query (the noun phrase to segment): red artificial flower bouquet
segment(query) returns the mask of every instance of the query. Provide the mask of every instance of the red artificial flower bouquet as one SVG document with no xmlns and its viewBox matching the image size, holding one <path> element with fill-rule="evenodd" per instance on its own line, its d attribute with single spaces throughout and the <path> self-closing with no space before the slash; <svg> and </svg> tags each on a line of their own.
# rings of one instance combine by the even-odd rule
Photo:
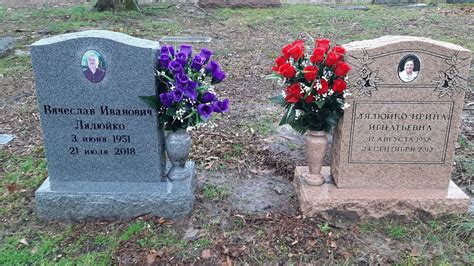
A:
<svg viewBox="0 0 474 266">
<path fill-rule="evenodd" d="M 344 60 L 345 50 L 342 46 L 335 45 L 331 47 L 331 43 L 329 39 L 317 39 L 313 51 L 305 49 L 305 40 L 297 40 L 283 47 L 282 54 L 275 61 L 276 65 L 272 67 L 273 73 L 270 78 L 278 80 L 280 84 L 284 85 L 285 89 L 281 94 L 270 99 L 274 102 L 280 104 L 285 107 L 285 113 L 279 125 L 288 124 L 301 133 L 305 133 L 306 130 L 330 132 L 338 122 L 343 113 L 343 110 L 348 107 L 344 100 L 349 93 L 346 91 L 347 87 L 347 74 L 351 68 Z"/>
</svg>

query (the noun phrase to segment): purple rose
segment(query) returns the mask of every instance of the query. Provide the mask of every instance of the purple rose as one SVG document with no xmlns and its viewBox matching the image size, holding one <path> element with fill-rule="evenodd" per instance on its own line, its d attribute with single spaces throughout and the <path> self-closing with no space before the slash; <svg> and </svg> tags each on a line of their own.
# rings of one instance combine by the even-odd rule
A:
<svg viewBox="0 0 474 266">
<path fill-rule="evenodd" d="M 189 87 L 193 89 L 195 89 L 199 87 L 199 83 L 194 81 L 190 80 L 188 84 L 188 88 Z"/>
<path fill-rule="evenodd" d="M 160 66 L 164 68 L 167 68 L 168 67 L 170 62 L 171 62 L 171 60 L 168 54 L 161 54 L 160 57 Z"/>
<path fill-rule="evenodd" d="M 173 58 L 175 54 L 174 47 L 170 45 L 163 45 L 160 50 L 161 52 L 161 54 L 167 54 L 172 56 Z"/>
<path fill-rule="evenodd" d="M 218 101 L 214 102 L 212 106 L 213 106 L 213 111 L 216 112 L 220 113 L 227 112 L 229 108 L 229 99 L 225 99 L 222 101 Z"/>
<path fill-rule="evenodd" d="M 200 56 L 205 58 L 205 63 L 203 64 L 206 64 L 210 59 L 213 53 L 209 50 L 205 48 L 203 48 L 202 50 L 201 48 Z"/>
<path fill-rule="evenodd" d="M 174 48 L 173 46 L 169 45 L 163 45 L 160 50 L 161 52 L 161 54 L 167 54 L 173 56 L 175 55 Z"/>
<path fill-rule="evenodd" d="M 180 73 L 179 73 L 175 75 L 175 79 L 178 87 L 179 86 L 181 88 L 187 87 L 188 83 L 189 83 L 189 79 L 187 75 Z"/>
<path fill-rule="evenodd" d="M 170 55 L 169 54 L 169 50 L 167 45 L 163 45 L 162 47 L 161 45 L 160 53 L 161 55 L 166 54 Z"/>
<path fill-rule="evenodd" d="M 226 77 L 226 76 L 225 72 L 218 68 L 219 69 L 217 69 L 213 72 L 212 73 L 213 78 L 212 81 L 214 83 L 218 83 L 225 79 Z"/>
<path fill-rule="evenodd" d="M 215 70 L 220 68 L 219 64 L 215 61 L 211 61 L 206 67 L 205 69 L 207 73 L 211 73 L 215 72 Z"/>
<path fill-rule="evenodd" d="M 187 44 L 182 44 L 180 47 L 180 52 L 186 53 L 185 54 L 189 57 L 190 57 L 192 53 L 192 46 Z"/>
<path fill-rule="evenodd" d="M 173 99 L 173 95 L 172 95 L 169 93 L 161 93 L 159 96 L 161 102 L 163 106 L 168 107 L 170 107 L 172 105 Z"/>
<path fill-rule="evenodd" d="M 202 97 L 202 103 L 206 103 L 213 102 L 217 101 L 217 96 L 214 94 L 210 92 L 205 92 Z"/>
<path fill-rule="evenodd" d="M 213 111 L 213 107 L 209 105 L 205 104 L 199 104 L 197 110 L 198 110 L 198 114 L 206 120 L 210 117 Z"/>
<path fill-rule="evenodd" d="M 193 60 L 191 66 L 192 69 L 198 71 L 200 71 L 203 66 L 205 63 L 205 58 L 199 55 L 196 55 Z"/>
<path fill-rule="evenodd" d="M 186 64 L 188 59 L 188 55 L 185 53 L 181 51 L 176 54 L 176 56 L 175 61 L 179 63 L 184 67 Z"/>
<path fill-rule="evenodd" d="M 175 61 L 171 61 L 173 62 L 170 62 L 168 68 L 173 74 L 182 73 L 183 73 L 184 70 L 182 65 L 179 63 Z"/>
<path fill-rule="evenodd" d="M 190 100 L 195 101 L 196 101 L 197 97 L 197 92 L 194 87 L 189 86 L 188 87 L 183 89 L 185 96 L 189 98 Z"/>
<path fill-rule="evenodd" d="M 181 102 L 183 98 L 184 94 L 183 90 L 179 89 L 176 89 L 171 92 L 171 93 L 174 101 L 177 102 Z"/>
</svg>

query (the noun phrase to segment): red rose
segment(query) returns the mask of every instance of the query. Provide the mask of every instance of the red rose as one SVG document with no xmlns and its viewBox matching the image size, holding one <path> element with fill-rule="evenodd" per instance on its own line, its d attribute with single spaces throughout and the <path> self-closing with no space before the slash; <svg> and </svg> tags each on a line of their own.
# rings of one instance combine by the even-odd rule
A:
<svg viewBox="0 0 474 266">
<path fill-rule="evenodd" d="M 324 94 L 328 92 L 328 83 L 325 79 L 321 79 L 320 81 L 321 85 L 321 88 L 317 90 L 317 93 L 320 95 Z"/>
<path fill-rule="evenodd" d="M 345 62 L 341 62 L 341 61 L 337 63 L 335 67 L 334 72 L 337 77 L 342 77 L 346 75 L 351 69 L 351 67 Z"/>
<path fill-rule="evenodd" d="M 347 87 L 347 85 L 345 81 L 341 79 L 337 79 L 335 80 L 334 80 L 332 88 L 335 93 L 341 94 Z"/>
<path fill-rule="evenodd" d="M 275 61 L 275 62 L 277 65 L 272 67 L 272 70 L 278 72 L 279 67 L 288 61 L 287 60 L 285 57 L 281 56 L 279 56 Z"/>
<path fill-rule="evenodd" d="M 304 40 L 296 40 L 298 41 L 293 42 L 292 46 L 289 50 L 289 53 L 291 57 L 295 60 L 297 60 L 301 58 L 304 54 Z"/>
<path fill-rule="evenodd" d="M 289 58 L 290 56 L 289 50 L 294 46 L 291 44 L 289 44 L 287 45 L 282 48 L 282 52 L 285 58 Z"/>
<path fill-rule="evenodd" d="M 332 48 L 332 52 L 339 53 L 337 54 L 344 55 L 346 51 L 342 46 L 341 46 L 335 46 Z"/>
<path fill-rule="evenodd" d="M 306 66 L 303 70 L 304 75 L 305 79 L 309 82 L 313 82 L 316 78 L 317 74 L 319 70 L 318 67 L 310 65 L 311 66 Z"/>
<path fill-rule="evenodd" d="M 294 83 L 288 87 L 286 91 L 286 95 L 285 100 L 290 103 L 294 103 L 299 102 L 303 95 L 301 91 L 301 88 L 299 83 Z"/>
<path fill-rule="evenodd" d="M 278 70 L 278 73 L 283 76 L 287 78 L 291 78 L 295 76 L 296 72 L 295 68 L 289 63 L 284 63 L 286 64 L 281 65 Z"/>
<path fill-rule="evenodd" d="M 281 56 L 279 56 L 275 61 L 275 63 L 279 66 L 280 66 L 288 61 L 287 60 L 285 57 Z"/>
<path fill-rule="evenodd" d="M 310 94 L 305 98 L 304 102 L 309 104 L 310 103 L 314 102 L 315 100 L 315 99 L 314 95 Z"/>
<path fill-rule="evenodd" d="M 318 63 L 323 61 L 326 52 L 324 48 L 318 47 L 320 48 L 316 48 L 313 50 L 313 54 L 310 58 L 310 61 L 313 63 Z"/>
<path fill-rule="evenodd" d="M 328 39 L 317 39 L 316 42 L 316 47 L 324 48 L 326 53 L 329 49 L 330 45 L 330 40 Z"/>
<path fill-rule="evenodd" d="M 330 67 L 336 64 L 341 58 L 342 57 L 338 54 L 334 52 L 330 52 L 326 58 L 326 65 Z"/>
</svg>

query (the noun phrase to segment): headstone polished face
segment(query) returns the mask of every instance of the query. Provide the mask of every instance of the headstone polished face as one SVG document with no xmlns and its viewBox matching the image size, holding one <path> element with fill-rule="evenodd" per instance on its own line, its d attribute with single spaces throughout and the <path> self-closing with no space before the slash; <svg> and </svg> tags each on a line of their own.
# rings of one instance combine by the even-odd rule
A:
<svg viewBox="0 0 474 266">
<path fill-rule="evenodd" d="M 344 117 L 336 130 L 335 136 L 333 161 L 331 171 L 339 188 L 355 187 L 402 188 L 447 188 L 450 179 L 455 145 L 457 139 L 464 94 L 467 84 L 471 52 L 456 45 L 415 37 L 388 36 L 369 41 L 354 42 L 344 46 L 348 51 L 346 59 L 353 69 L 349 72 L 352 96 L 347 100 L 351 106 L 345 112 Z"/>
<path fill-rule="evenodd" d="M 123 34 L 101 31 L 89 31 L 76 34 L 69 34 L 38 41 L 32 45 L 32 52 L 39 108 L 49 168 L 49 179 L 61 181 L 153 181 L 160 180 L 164 170 L 163 143 L 163 132 L 158 130 L 156 113 L 139 99 L 140 95 L 155 95 L 154 70 L 154 55 L 159 46 L 157 42 L 132 38 Z M 105 75 L 105 63 L 107 63 L 107 75 Z"/>
<path fill-rule="evenodd" d="M 49 177 L 36 192 L 38 215 L 43 218 L 59 220 L 112 219 L 128 218 L 146 213 L 167 217 L 185 216 L 191 210 L 194 198 L 192 178 L 174 183 L 163 181 L 166 171 L 166 162 L 164 154 L 164 132 L 158 125 L 156 112 L 143 102 L 138 96 L 156 95 L 155 76 L 155 57 L 160 43 L 113 32 L 93 30 L 62 35 L 38 41 L 31 48 L 39 109 L 43 131 Z M 194 176 L 193 164 L 189 162 L 190 175 Z"/>
</svg>

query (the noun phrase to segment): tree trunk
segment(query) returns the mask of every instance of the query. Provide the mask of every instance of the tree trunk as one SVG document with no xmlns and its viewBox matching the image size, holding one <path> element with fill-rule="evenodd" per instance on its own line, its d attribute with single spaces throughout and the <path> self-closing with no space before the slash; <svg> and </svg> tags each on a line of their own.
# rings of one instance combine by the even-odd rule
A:
<svg viewBox="0 0 474 266">
<path fill-rule="evenodd" d="M 139 7 L 137 1 L 138 0 L 97 0 L 97 1 L 94 7 L 95 8 L 99 11 L 114 10 L 134 10 L 139 11 Z"/>
</svg>

